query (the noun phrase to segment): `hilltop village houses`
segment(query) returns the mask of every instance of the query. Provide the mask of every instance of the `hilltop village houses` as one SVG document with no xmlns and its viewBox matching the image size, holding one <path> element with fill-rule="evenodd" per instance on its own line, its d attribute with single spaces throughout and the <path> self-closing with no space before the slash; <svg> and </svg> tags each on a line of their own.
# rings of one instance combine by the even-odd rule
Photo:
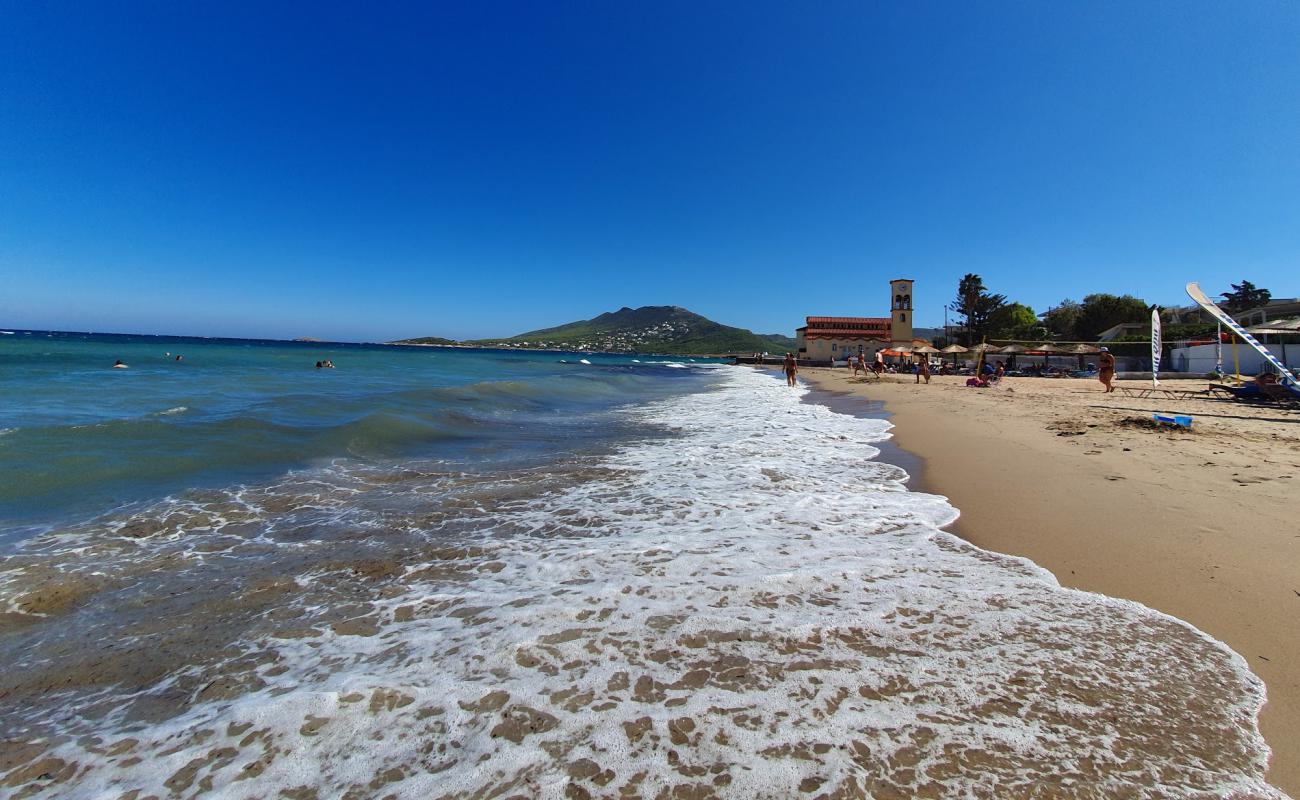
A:
<svg viewBox="0 0 1300 800">
<path fill-rule="evenodd" d="M 797 358 L 818 361 L 842 360 L 862 353 L 868 360 L 874 359 L 876 352 L 900 345 L 910 346 L 925 342 L 913 339 L 912 298 L 913 279 L 895 279 L 890 282 L 891 294 L 891 315 L 887 317 L 842 317 L 806 316 L 806 325 L 796 330 Z"/>
</svg>

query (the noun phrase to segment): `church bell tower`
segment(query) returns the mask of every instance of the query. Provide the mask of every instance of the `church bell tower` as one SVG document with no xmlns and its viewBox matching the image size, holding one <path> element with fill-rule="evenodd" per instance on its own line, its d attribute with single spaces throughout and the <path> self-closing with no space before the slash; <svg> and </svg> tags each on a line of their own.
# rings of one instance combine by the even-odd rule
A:
<svg viewBox="0 0 1300 800">
<path fill-rule="evenodd" d="M 912 293 L 913 279 L 896 279 L 890 281 L 891 291 L 891 340 L 896 343 L 905 343 L 910 344 L 913 337 L 913 326 Z"/>
</svg>

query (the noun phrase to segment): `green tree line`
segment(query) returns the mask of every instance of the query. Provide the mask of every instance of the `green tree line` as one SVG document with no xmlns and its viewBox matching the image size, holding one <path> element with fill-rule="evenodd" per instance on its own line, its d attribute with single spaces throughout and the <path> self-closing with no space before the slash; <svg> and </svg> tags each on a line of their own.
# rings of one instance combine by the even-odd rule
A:
<svg viewBox="0 0 1300 800">
<path fill-rule="evenodd" d="M 968 273 L 960 279 L 952 307 L 959 316 L 960 331 L 955 332 L 955 340 L 967 346 L 986 340 L 1059 341 L 1096 341 L 1103 332 L 1121 323 L 1141 323 L 1149 320 L 1152 306 L 1143 299 L 1127 294 L 1096 293 L 1087 295 L 1080 302 L 1068 298 L 1039 315 L 1028 305 L 1008 300 L 1006 295 L 991 292 L 978 274 Z M 1272 293 L 1244 280 L 1239 284 L 1230 284 L 1232 291 L 1225 293 L 1223 305 L 1231 314 L 1267 304 Z M 1164 329 L 1164 339 L 1171 341 L 1213 335 L 1216 327 L 1213 323 L 1170 325 Z"/>
</svg>

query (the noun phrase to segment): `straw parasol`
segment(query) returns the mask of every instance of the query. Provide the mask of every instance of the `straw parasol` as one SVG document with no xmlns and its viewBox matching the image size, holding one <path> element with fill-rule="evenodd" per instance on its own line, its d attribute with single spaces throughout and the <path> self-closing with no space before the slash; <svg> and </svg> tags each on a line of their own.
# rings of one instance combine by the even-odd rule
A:
<svg viewBox="0 0 1300 800">
<path fill-rule="evenodd" d="M 1050 366 L 1050 359 L 1053 354 L 1064 354 L 1068 352 L 1065 348 L 1059 347 L 1050 342 L 1037 345 L 1029 349 L 1031 353 L 1044 355 L 1046 365 Z"/>
<path fill-rule="evenodd" d="M 1080 343 L 1069 349 L 1067 352 L 1078 355 L 1079 369 L 1082 370 L 1084 366 L 1084 361 L 1083 356 L 1090 354 L 1096 354 L 1100 352 L 1099 346 L 1085 343 Z"/>
<path fill-rule="evenodd" d="M 947 351 L 942 351 L 927 344 L 913 349 L 914 353 L 932 354 Z"/>
<path fill-rule="evenodd" d="M 938 352 L 945 354 L 952 354 L 954 367 L 957 362 L 957 355 L 960 354 L 969 352 L 968 349 L 956 343 L 949 345 Z"/>
<path fill-rule="evenodd" d="M 977 366 L 981 363 L 985 363 L 984 357 L 986 353 L 998 351 L 998 347 L 994 345 L 984 342 L 971 346 L 970 351 L 979 354 L 976 360 Z"/>
<path fill-rule="evenodd" d="M 989 351 L 999 354 L 1003 354 L 1009 356 L 1008 360 L 1008 366 L 1013 369 L 1017 367 L 1016 355 L 1022 353 L 1026 352 L 1027 348 L 1015 343 Z"/>
</svg>

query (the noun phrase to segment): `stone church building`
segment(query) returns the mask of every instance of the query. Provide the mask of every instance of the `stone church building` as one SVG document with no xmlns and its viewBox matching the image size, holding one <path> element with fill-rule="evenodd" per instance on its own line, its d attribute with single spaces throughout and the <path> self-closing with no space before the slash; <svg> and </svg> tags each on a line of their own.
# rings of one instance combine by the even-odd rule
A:
<svg viewBox="0 0 1300 800">
<path fill-rule="evenodd" d="M 806 316 L 806 325 L 796 330 L 798 345 L 797 358 L 818 361 L 847 358 L 862 353 L 869 359 L 873 359 L 876 351 L 896 345 L 909 345 L 913 344 L 912 295 L 913 280 L 909 279 L 895 279 L 890 282 L 891 294 L 891 317 L 834 317 Z"/>
</svg>

